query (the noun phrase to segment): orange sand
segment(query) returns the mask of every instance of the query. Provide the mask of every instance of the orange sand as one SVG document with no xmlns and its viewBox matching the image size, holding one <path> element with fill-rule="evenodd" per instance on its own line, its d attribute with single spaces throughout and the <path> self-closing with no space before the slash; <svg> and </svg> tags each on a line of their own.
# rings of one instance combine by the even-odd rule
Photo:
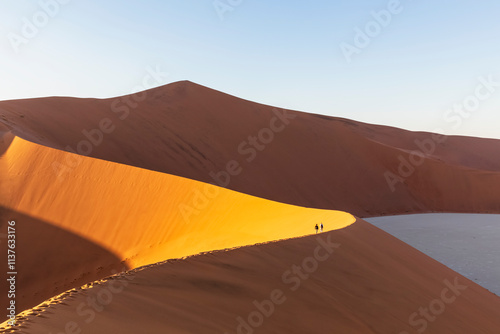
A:
<svg viewBox="0 0 500 334">
<path fill-rule="evenodd" d="M 103 119 L 109 119 L 114 127 L 112 133 L 105 133 L 101 144 L 92 148 L 92 157 L 185 177 L 209 183 L 214 182 L 209 173 L 225 171 L 229 161 L 238 161 L 243 169 L 240 174 L 232 177 L 227 187 L 240 192 L 285 203 L 315 208 L 341 210 L 363 217 L 402 213 L 445 212 L 500 213 L 500 140 L 450 136 L 442 143 L 434 141 L 433 133 L 412 132 L 385 126 L 378 126 L 344 119 L 278 109 L 279 114 L 293 117 L 285 127 L 283 121 L 272 121 L 276 116 L 274 108 L 237 98 L 184 80 L 144 92 L 139 95 L 107 99 L 49 98 L 0 102 L 0 121 L 9 126 L 20 137 L 51 147 L 76 150 L 79 142 L 87 139 L 83 132 L 98 129 Z M 393 193 L 385 179 L 385 172 L 399 174 L 400 158 L 409 161 L 411 152 L 421 150 L 416 141 L 432 149 L 410 175 L 397 182 Z M 249 142 L 248 136 L 258 137 L 260 132 L 273 126 L 279 130 L 268 144 L 253 149 Z"/>
<path fill-rule="evenodd" d="M 274 309 L 252 333 L 270 333 L 317 334 L 321 333 L 366 334 L 390 333 L 399 334 L 416 333 L 424 328 L 426 334 L 496 334 L 500 325 L 500 298 L 384 232 L 361 220 L 346 228 L 322 234 L 321 238 L 340 245 L 331 255 L 321 262 L 295 290 L 296 283 L 282 280 L 282 275 L 294 265 L 302 266 L 305 259 L 312 258 L 319 244 L 316 236 L 312 236 L 262 245 L 252 246 L 226 252 L 209 253 L 179 261 L 170 261 L 88 286 L 83 290 L 70 291 L 23 315 L 16 333 L 61 333 L 67 328 L 95 334 L 175 333 L 232 334 L 237 333 L 238 317 L 244 318 L 247 323 L 251 313 L 258 310 L 253 303 L 269 300 L 273 291 L 278 290 L 282 292 Z M 449 303 L 444 303 L 445 309 L 433 315 L 429 309 L 431 305 L 439 311 L 439 303 L 447 286 L 445 280 L 454 283 L 456 279 L 459 286 L 464 286 L 457 295 L 448 289 L 444 294 Z M 408 317 L 421 309 L 427 309 L 433 321 L 424 321 L 424 316 L 417 315 L 411 324 Z M 88 304 L 88 298 L 102 299 L 103 303 L 94 308 Z M 327 253 L 324 249 L 319 253 L 322 258 Z"/>
<path fill-rule="evenodd" d="M 363 221 L 353 224 L 355 218 L 346 212 L 304 208 L 340 209 L 364 216 L 413 212 L 443 211 L 458 212 L 500 212 L 499 140 L 447 136 L 392 193 L 383 175 L 387 172 L 397 173 L 401 157 L 408 159 L 417 141 L 428 140 L 432 135 L 287 110 L 294 119 L 248 163 L 237 147 L 272 124 L 277 114 L 273 108 L 233 97 L 186 81 L 147 91 L 145 100 L 125 109 L 126 97 L 108 100 L 55 98 L 0 102 L 0 233 L 5 232 L 8 219 L 17 220 L 18 280 L 17 311 L 24 310 L 62 292 L 122 270 L 202 252 L 312 234 L 314 224 L 322 222 L 342 246 L 337 256 L 320 269 L 266 325 L 264 332 L 291 333 L 387 333 L 405 330 L 412 333 L 407 317 L 439 296 L 445 279 L 462 279 L 469 288 L 427 329 L 427 333 L 497 333 L 499 325 L 499 298 Z M 201 256 L 147 268 L 86 330 L 93 333 L 130 332 L 209 333 L 234 332 L 236 316 L 250 313 L 253 299 L 264 299 L 280 282 L 282 271 L 310 256 L 316 242 L 314 236 Z M 23 315 L 20 333 L 61 332 L 64 324 L 75 316 L 75 308 L 85 295 L 72 290 Z M 92 148 L 91 159 L 56 149 L 74 148 L 85 138 L 82 131 L 94 129 L 106 118 L 116 127 Z M 196 181 L 213 182 L 210 173 L 237 168 L 227 163 L 237 161 L 243 170 L 232 177 L 227 187 L 240 193 Z M 250 196 L 242 193 L 302 206 L 292 206 Z M 5 243 L 1 242 L 0 251 L 5 254 Z M 0 284 L 0 292 L 6 289 L 5 281 Z M 1 257 L 0 266 L 5 267 L 5 257 Z"/>
<path fill-rule="evenodd" d="M 20 218 L 17 224 L 27 231 L 36 227 L 28 225 L 33 218 L 95 245 L 106 260 L 101 263 L 92 255 L 94 267 L 67 273 L 54 258 L 53 262 L 39 261 L 37 254 L 46 247 L 38 241 L 36 249 L 26 242 L 21 247 L 29 249 L 28 258 L 19 258 L 20 284 L 25 295 L 17 300 L 24 308 L 32 306 L 58 293 L 87 282 L 81 275 L 89 271 L 101 278 L 112 273 L 101 270 L 108 267 L 116 270 L 117 264 L 131 268 L 171 258 L 177 258 L 202 252 L 300 236 L 314 233 L 313 227 L 317 223 L 323 222 L 327 230 L 342 228 L 354 222 L 353 216 L 343 212 L 304 208 L 265 200 L 184 178 L 90 158 L 82 158 L 72 154 L 32 143 L 16 137 L 0 160 L 3 195 L 0 199 L 0 206 L 15 212 L 29 216 L 30 220 Z M 54 162 L 62 162 L 77 158 L 79 164 L 65 175 L 64 181 L 60 181 L 52 166 Z M 50 272 L 58 268 L 59 282 L 47 282 L 37 273 L 41 270 Z M 92 253 L 83 253 L 80 258 L 73 259 L 85 264 Z M 46 246 L 57 247 L 53 243 L 58 240 L 48 240 L 41 234 Z M 8 217 L 4 213 L 0 227 L 4 230 Z M 65 255 L 67 244 L 59 251 Z M 18 240 L 23 240 L 24 235 L 17 235 Z M 38 296 L 32 296 L 29 292 L 37 292 Z"/>
</svg>

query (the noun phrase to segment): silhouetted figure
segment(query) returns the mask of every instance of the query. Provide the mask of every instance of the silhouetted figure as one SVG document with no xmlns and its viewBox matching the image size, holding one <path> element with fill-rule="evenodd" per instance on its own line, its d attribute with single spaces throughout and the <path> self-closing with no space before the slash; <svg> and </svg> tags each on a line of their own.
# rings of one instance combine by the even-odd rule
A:
<svg viewBox="0 0 500 334">
<path fill-rule="evenodd" d="M 320 232 L 323 232 L 323 225 L 321 222 L 320 227 Z"/>
<path fill-rule="evenodd" d="M 315 225 L 316 235 L 318 232 L 318 224 Z"/>
</svg>

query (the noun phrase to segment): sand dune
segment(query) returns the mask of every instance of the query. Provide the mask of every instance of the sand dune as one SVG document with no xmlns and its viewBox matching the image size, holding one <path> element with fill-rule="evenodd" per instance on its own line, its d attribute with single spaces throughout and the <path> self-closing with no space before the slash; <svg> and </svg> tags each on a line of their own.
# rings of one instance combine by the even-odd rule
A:
<svg viewBox="0 0 500 334">
<path fill-rule="evenodd" d="M 87 283 L 115 273 L 121 272 L 129 268 L 127 264 L 108 250 L 88 240 L 57 226 L 32 217 L 0 206 L 0 230 L 4 233 L 7 229 L 6 222 L 13 220 L 17 222 L 16 231 L 17 240 L 16 251 L 17 264 L 16 293 L 16 312 L 29 308 L 46 299 L 77 286 L 79 287 Z M 0 282 L 1 300 L 2 309 L 6 304 L 8 287 L 6 279 Z M 3 255 L 7 253 L 6 244 L 0 239 L 0 249 Z M 7 269 L 6 256 L 1 256 L 0 264 Z M 2 322 L 6 316 L 2 314 Z"/>
<path fill-rule="evenodd" d="M 102 159 L 181 176 L 205 182 L 217 182 L 230 189 L 281 202 L 309 207 L 347 211 L 362 217 L 402 213 L 416 213 L 437 211 L 452 212 L 500 212 L 500 157 L 497 153 L 500 149 L 500 140 L 459 137 L 436 137 L 428 133 L 417 133 L 389 127 L 371 125 L 349 120 L 277 109 L 234 97 L 185 81 L 158 88 L 135 95 L 106 100 L 65 98 L 50 98 L 0 102 L 0 121 L 12 128 L 15 134 L 25 139 L 51 147 L 78 152 Z M 230 161 L 236 161 L 242 169 L 232 175 L 226 174 Z M 400 178 L 393 182 L 394 193 L 386 180 L 387 171 Z M 427 154 L 423 160 L 410 152 L 417 150 Z"/>
<path fill-rule="evenodd" d="M 287 299 L 263 325 L 262 332 L 318 333 L 335 331 L 347 333 L 411 333 L 425 322 L 427 333 L 494 333 L 499 326 L 498 297 L 362 220 L 355 223 L 351 213 L 323 209 L 338 209 L 364 216 L 429 211 L 474 212 L 500 212 L 500 157 L 494 153 L 500 149 L 499 140 L 458 137 L 437 138 L 427 133 L 417 133 L 329 117 L 282 110 L 246 101 L 188 82 L 180 82 L 132 96 L 105 100 L 91 99 L 53 98 L 0 102 L 0 229 L 5 231 L 7 220 L 17 219 L 19 290 L 16 300 L 18 312 L 51 298 L 46 304 L 26 312 L 16 332 L 29 333 L 75 331 L 67 326 L 69 320 L 93 333 L 166 331 L 174 333 L 236 333 L 237 317 L 252 313 L 253 301 L 269 298 L 274 288 L 287 292 Z M 313 225 L 323 221 L 328 234 L 342 246 L 320 264 L 297 292 L 289 293 L 291 280 L 281 281 L 284 271 L 314 255 L 318 242 L 313 236 L 187 258 L 151 266 L 137 273 L 124 291 L 118 294 L 112 282 L 128 282 L 130 275 L 70 290 L 118 271 L 205 252 L 303 236 L 313 233 Z M 91 312 L 78 308 L 83 299 L 106 286 L 113 301 L 87 322 L 80 313 L 90 317 Z M 429 305 L 445 306 L 447 311 L 426 322 L 409 316 Z M 441 292 L 456 279 L 468 287 L 454 298 Z M 401 166 L 401 161 L 417 161 L 412 151 L 419 148 L 428 152 L 416 166 Z M 391 191 L 385 176 L 406 173 Z"/>
<path fill-rule="evenodd" d="M 265 200 L 188 179 L 77 155 L 35 144 L 15 137 L 0 160 L 1 198 L 0 230 L 5 232 L 7 221 L 18 218 L 18 247 L 23 252 L 18 256 L 19 287 L 23 294 L 16 297 L 19 311 L 37 304 L 68 289 L 111 274 L 111 270 L 133 268 L 171 258 L 177 258 L 201 252 L 300 236 L 312 233 L 315 223 L 323 222 L 328 230 L 340 228 L 351 224 L 355 219 L 349 214 L 336 211 L 303 208 Z M 53 163 L 74 161 L 74 168 L 61 180 L 53 168 Z M 7 257 L 1 257 L 0 264 L 4 265 Z M 2 306 L 6 301 L 6 296 L 2 296 Z M 6 282 L 2 282 L 1 289 L 6 288 Z"/>
<path fill-rule="evenodd" d="M 369 218 L 365 220 L 378 227 L 410 245 L 484 287 L 500 297 L 500 249 L 498 240 L 500 239 L 500 214 L 462 214 L 438 213 L 434 214 L 404 215 Z"/>
<path fill-rule="evenodd" d="M 22 316 L 21 327 L 12 333 L 58 333 L 67 329 L 97 334 L 102 333 L 282 333 L 341 333 L 358 334 L 393 333 L 404 334 L 422 332 L 440 334 L 497 333 L 500 326 L 500 299 L 486 290 L 398 240 L 363 221 L 359 221 L 349 227 L 319 235 L 321 242 L 315 236 L 247 247 L 231 251 L 210 253 L 178 261 L 170 261 L 88 286 L 83 290 L 70 291 Z M 293 265 L 303 266 L 302 273 L 306 279 L 290 272 Z M 324 244 L 335 243 L 330 254 Z"/>
</svg>

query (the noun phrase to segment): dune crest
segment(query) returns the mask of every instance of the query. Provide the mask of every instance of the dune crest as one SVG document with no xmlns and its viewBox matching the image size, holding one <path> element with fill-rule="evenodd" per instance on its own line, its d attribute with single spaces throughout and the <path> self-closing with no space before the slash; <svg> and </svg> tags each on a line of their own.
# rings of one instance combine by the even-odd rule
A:
<svg viewBox="0 0 500 334">
<path fill-rule="evenodd" d="M 384 232 L 363 221 L 359 220 L 346 228 L 313 236 L 246 247 L 224 252 L 213 252 L 191 257 L 181 261 L 169 261 L 131 271 L 66 293 L 22 315 L 19 328 L 12 332 L 33 333 L 59 332 L 67 327 L 96 334 L 119 333 L 204 333 L 208 334 L 239 333 L 340 333 L 359 334 L 392 333 L 403 334 L 421 332 L 432 334 L 455 333 L 496 333 L 500 325 L 500 299 L 488 291 Z M 301 267 L 301 274 L 292 274 L 293 265 Z M 91 304 L 88 300 L 93 300 L 100 304 Z"/>
<path fill-rule="evenodd" d="M 292 206 L 266 200 L 180 177 L 101 160 L 84 157 L 32 143 L 16 136 L 0 161 L 2 189 L 8 189 L 8 194 L 3 194 L 0 200 L 1 206 L 42 221 L 94 244 L 120 260 L 125 268 L 133 268 L 171 258 L 178 258 L 203 252 L 301 236 L 314 233 L 314 224 L 323 222 L 327 230 L 342 228 L 354 222 L 354 217 L 348 213 Z M 69 285 L 53 282 L 51 289 L 40 291 L 36 297 L 26 295 L 18 300 L 20 304 L 30 307 L 67 289 Z M 38 266 L 24 266 L 20 261 L 19 270 L 24 277 L 37 277 Z M 37 286 L 47 286 L 52 282 L 43 282 L 43 277 L 25 281 L 32 292 Z M 60 174 L 59 163 L 71 163 L 74 167 Z M 37 257 L 37 249 L 31 249 L 30 256 Z M 61 280 L 72 279 L 62 271 Z M 117 265 L 108 261 L 100 266 Z M 20 219 L 18 225 L 31 223 Z M 101 272 L 101 278 L 112 273 Z M 51 265 L 40 261 L 39 266 Z M 99 268 L 94 268 L 95 274 L 99 275 Z M 47 244 L 56 240 L 45 240 Z M 17 235 L 21 241 L 24 235 Z"/>
<path fill-rule="evenodd" d="M 48 98 L 0 102 L 0 121 L 12 128 L 16 135 L 36 143 L 101 159 L 180 176 L 208 183 L 215 183 L 243 193 L 294 205 L 346 211 L 361 217 L 424 212 L 479 212 L 500 213 L 500 155 L 500 140 L 452 136 L 437 136 L 430 133 L 412 132 L 385 126 L 372 125 L 344 119 L 275 108 L 234 97 L 187 81 L 181 81 L 133 95 L 107 99 Z M 233 161 L 239 164 L 240 172 L 228 178 L 224 174 Z"/>
<path fill-rule="evenodd" d="M 90 99 L 52 98 L 0 102 L 0 229 L 11 219 L 16 219 L 20 252 L 17 312 L 48 301 L 22 314 L 20 332 L 59 331 L 77 313 L 83 298 L 104 286 L 130 278 L 130 273 L 83 285 L 129 268 L 155 264 L 137 272 L 137 280 L 91 322 L 92 333 L 109 332 L 121 326 L 120 333 L 143 331 L 146 323 L 149 331 L 189 329 L 193 332 L 234 332 L 239 318 L 252 310 L 252 298 L 271 298 L 274 286 L 298 281 L 285 273 L 297 263 L 315 266 L 310 280 L 301 277 L 304 288 L 265 325 L 268 332 L 321 332 L 325 329 L 349 333 L 410 332 L 416 329 L 408 316 L 442 296 L 443 288 L 459 280 L 468 286 L 462 299 L 448 306 L 437 322 L 427 323 L 429 333 L 447 333 L 461 327 L 468 333 L 478 329 L 486 333 L 498 328 L 498 297 L 376 228 L 346 212 L 325 210 L 338 208 L 364 216 L 426 211 L 499 212 L 500 158 L 492 153 L 500 149 L 500 141 L 460 137 L 434 138 L 432 134 L 412 132 L 329 117 L 279 109 L 249 102 L 188 82 L 179 82 L 135 95 L 106 100 Z M 335 236 L 340 249 L 326 266 L 325 252 L 318 261 L 318 239 L 308 235 L 314 233 L 314 224 L 324 223 L 327 238 Z M 414 145 L 426 151 L 417 165 L 392 190 L 385 173 L 401 173 L 403 159 L 415 162 Z M 253 245 L 221 253 L 212 251 L 248 245 Z M 299 322 L 303 314 L 313 321 Z M 138 302 L 147 308 L 137 313 Z M 159 328 L 153 324 L 168 318 Z"/>
</svg>

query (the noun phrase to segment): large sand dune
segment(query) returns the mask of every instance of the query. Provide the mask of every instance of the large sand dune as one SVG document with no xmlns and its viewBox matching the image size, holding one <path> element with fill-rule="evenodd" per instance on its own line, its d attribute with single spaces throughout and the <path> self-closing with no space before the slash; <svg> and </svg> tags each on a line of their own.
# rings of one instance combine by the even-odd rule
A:
<svg viewBox="0 0 500 334">
<path fill-rule="evenodd" d="M 440 212 L 500 212 L 500 167 L 500 140 L 459 137 L 437 137 L 429 133 L 417 133 L 384 126 L 378 126 L 342 119 L 277 109 L 237 98 L 186 81 L 172 84 L 134 95 L 113 99 L 50 98 L 0 102 L 0 121 L 12 128 L 15 134 L 25 139 L 51 147 L 74 151 L 94 157 L 207 182 L 217 183 L 237 191 L 281 202 L 303 206 L 346 211 L 362 217 L 401 213 Z M 237 161 L 241 169 L 231 175 L 226 173 L 230 161 Z M 400 178 L 393 182 L 394 193 L 387 181 L 387 171 Z M 410 156 L 412 151 L 424 152 L 425 156 L 422 160 L 416 155 Z M 213 175 L 220 176 L 215 182 Z"/>
<path fill-rule="evenodd" d="M 73 154 L 32 143 L 16 137 L 10 143 L 0 160 L 0 231 L 7 231 L 7 221 L 17 219 L 19 291 L 16 301 L 19 311 L 35 305 L 50 297 L 93 280 L 110 275 L 112 271 L 133 268 L 171 258 L 176 258 L 207 251 L 299 236 L 314 233 L 314 224 L 322 222 L 328 230 L 344 227 L 355 221 L 351 214 L 335 211 L 303 208 L 269 201 L 180 177 L 86 157 L 81 158 Z M 62 181 L 52 168 L 53 162 L 79 161 Z M 0 264 L 6 268 L 6 257 L 0 257 Z M 6 292 L 6 281 L 2 281 L 0 288 Z M 2 306 L 6 303 L 6 296 L 2 295 Z M 1 249 L 6 252 L 6 242 Z"/>
<path fill-rule="evenodd" d="M 398 330 L 412 332 L 415 326 L 407 317 L 443 296 L 444 280 L 463 282 L 468 288 L 452 303 L 446 302 L 446 311 L 428 324 L 430 333 L 486 333 L 498 328 L 498 297 L 362 220 L 351 226 L 355 219 L 350 213 L 323 209 L 340 209 L 364 216 L 424 211 L 499 212 L 500 158 L 495 153 L 500 147 L 500 141 L 460 137 L 437 138 L 427 133 L 417 133 L 334 118 L 277 109 L 232 97 L 189 82 L 180 82 L 132 96 L 106 100 L 55 98 L 0 102 L 0 234 L 9 220 L 17 220 L 18 278 L 17 311 L 27 309 L 47 299 L 63 293 L 27 314 L 20 332 L 71 331 L 63 326 L 74 316 L 81 300 L 103 284 L 86 285 L 83 292 L 71 289 L 119 271 L 200 253 L 313 234 L 313 226 L 322 221 L 342 247 L 319 267 L 299 291 L 264 324 L 270 332 L 312 333 L 336 330 L 351 333 L 384 333 Z M 274 288 L 289 288 L 280 275 L 288 268 L 314 254 L 315 238 L 304 238 L 210 254 L 150 267 L 138 273 L 135 281 L 91 321 L 83 324 L 96 333 L 153 331 L 159 327 L 174 333 L 236 331 L 236 316 L 250 313 L 253 299 L 265 299 Z M 432 149 L 392 192 L 385 177 L 388 171 L 397 175 L 401 162 L 423 143 Z M 0 284 L 2 291 L 7 288 L 5 281 Z"/>
<path fill-rule="evenodd" d="M 344 229 L 309 237 L 241 248 L 236 250 L 204 254 L 179 261 L 170 261 L 88 286 L 82 290 L 73 290 L 46 303 L 22 316 L 21 325 L 14 333 L 58 333 L 66 331 L 98 334 L 119 333 L 202 333 L 206 334 L 241 333 L 334 333 L 365 334 L 386 333 L 405 334 L 423 332 L 430 334 L 496 334 L 500 325 L 500 300 L 493 294 L 398 240 L 363 221 L 359 221 Z M 302 267 L 301 274 L 291 274 L 294 265 Z M 330 243 L 337 244 L 330 248 L 323 245 Z"/>
</svg>

